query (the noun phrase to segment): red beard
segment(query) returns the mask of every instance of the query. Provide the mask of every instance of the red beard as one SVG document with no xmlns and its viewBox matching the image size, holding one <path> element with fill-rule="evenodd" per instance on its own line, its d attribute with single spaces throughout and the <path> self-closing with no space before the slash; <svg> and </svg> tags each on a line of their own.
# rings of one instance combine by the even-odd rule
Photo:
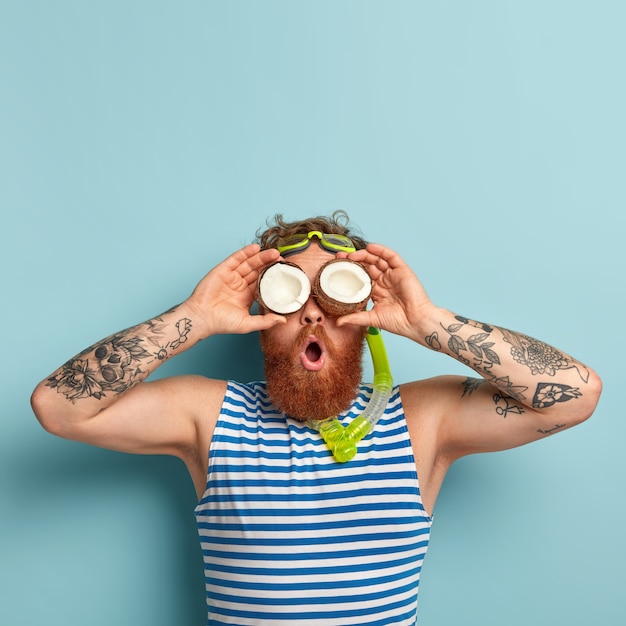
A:
<svg viewBox="0 0 626 626">
<path fill-rule="evenodd" d="M 336 415 L 347 409 L 356 397 L 362 376 L 362 365 L 363 345 L 366 329 L 339 348 L 332 342 L 322 326 L 303 328 L 290 349 L 286 348 L 266 333 L 261 333 L 261 344 L 264 354 L 264 363 L 269 397 L 277 407 L 291 417 L 301 421 L 325 419 Z M 327 361 L 321 370 L 311 371 L 304 368 L 300 360 L 300 353 L 305 340 L 312 335 L 317 337 L 325 344 Z"/>
</svg>

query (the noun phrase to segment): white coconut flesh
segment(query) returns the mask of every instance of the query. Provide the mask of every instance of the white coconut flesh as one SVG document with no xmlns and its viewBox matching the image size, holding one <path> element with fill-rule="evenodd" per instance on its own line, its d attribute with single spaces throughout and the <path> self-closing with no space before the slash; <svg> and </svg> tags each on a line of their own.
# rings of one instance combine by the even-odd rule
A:
<svg viewBox="0 0 626 626">
<path fill-rule="evenodd" d="M 279 314 L 287 314 L 299 310 L 306 302 L 310 296 L 311 286 L 309 279 L 303 271 L 295 265 L 284 263 L 276 263 L 266 269 L 260 279 L 258 288 L 260 299 L 267 308 Z"/>
<path fill-rule="evenodd" d="M 371 278 L 362 266 L 348 260 L 336 260 L 323 268 L 319 278 L 319 286 L 323 293 L 328 297 L 336 301 L 347 304 L 355 304 L 365 301 L 371 293 Z"/>
</svg>

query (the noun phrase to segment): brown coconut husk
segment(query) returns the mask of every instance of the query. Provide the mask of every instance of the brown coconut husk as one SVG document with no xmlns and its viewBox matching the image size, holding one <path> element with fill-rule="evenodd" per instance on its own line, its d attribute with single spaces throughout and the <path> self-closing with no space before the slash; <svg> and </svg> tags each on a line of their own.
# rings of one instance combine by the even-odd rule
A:
<svg viewBox="0 0 626 626">
<path fill-rule="evenodd" d="M 365 309 L 370 298 L 371 292 L 371 277 L 370 280 L 370 289 L 367 296 L 358 302 L 354 303 L 343 302 L 332 297 L 325 293 L 321 287 L 321 276 L 325 268 L 330 265 L 336 263 L 353 264 L 360 267 L 364 270 L 365 274 L 369 276 L 365 267 L 360 263 L 346 259 L 332 259 L 322 266 L 316 276 L 312 287 L 312 291 L 321 308 L 330 315 L 337 316 L 341 316 L 360 311 Z"/>
</svg>

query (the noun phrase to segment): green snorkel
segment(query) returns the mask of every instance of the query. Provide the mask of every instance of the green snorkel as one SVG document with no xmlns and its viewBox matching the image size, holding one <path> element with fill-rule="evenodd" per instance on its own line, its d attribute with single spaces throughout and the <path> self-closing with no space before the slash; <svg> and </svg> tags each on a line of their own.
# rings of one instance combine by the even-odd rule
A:
<svg viewBox="0 0 626 626">
<path fill-rule="evenodd" d="M 346 428 L 334 417 L 319 421 L 308 420 L 305 424 L 319 432 L 337 461 L 343 463 L 349 461 L 356 455 L 358 442 L 371 432 L 383 414 L 393 388 L 393 381 L 384 343 L 379 329 L 370 326 L 366 337 L 372 359 L 374 370 L 373 393 L 363 413 L 355 418 Z"/>
</svg>

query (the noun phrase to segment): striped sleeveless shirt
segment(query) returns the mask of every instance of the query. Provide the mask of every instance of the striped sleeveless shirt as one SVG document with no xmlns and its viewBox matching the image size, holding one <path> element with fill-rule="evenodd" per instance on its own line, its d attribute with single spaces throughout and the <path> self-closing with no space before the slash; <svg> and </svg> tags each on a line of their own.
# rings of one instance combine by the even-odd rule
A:
<svg viewBox="0 0 626 626">
<path fill-rule="evenodd" d="M 431 519 L 422 506 L 415 464 L 398 388 L 394 392 L 375 430 L 360 442 L 357 456 L 347 463 L 337 463 L 317 432 L 281 413 L 268 399 L 265 383 L 242 384 L 229 381 L 210 448 L 206 491 L 195 510 L 204 562 L 209 626 L 235 625 L 242 626 L 415 626 L 419 578 L 430 535 Z M 373 389 L 363 385 L 353 405 L 339 417 L 347 426 L 365 407 Z"/>
</svg>

